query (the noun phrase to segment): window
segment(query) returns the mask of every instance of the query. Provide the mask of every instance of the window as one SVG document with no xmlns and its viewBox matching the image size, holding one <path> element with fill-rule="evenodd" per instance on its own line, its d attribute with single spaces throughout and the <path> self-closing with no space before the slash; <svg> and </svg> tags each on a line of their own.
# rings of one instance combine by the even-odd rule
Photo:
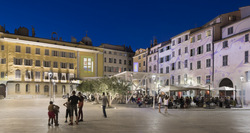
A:
<svg viewBox="0 0 250 133">
<path fill-rule="evenodd" d="M 192 70 L 192 63 L 190 63 L 190 70 Z"/>
<path fill-rule="evenodd" d="M 211 76 L 209 75 L 207 75 L 206 78 L 206 84 L 209 84 L 211 79 L 210 80 Z"/>
<path fill-rule="evenodd" d="M 163 47 L 161 50 L 160 48 L 160 53 L 164 52 L 164 51 Z"/>
<path fill-rule="evenodd" d="M 160 68 L 160 73 L 163 73 L 163 68 Z"/>
<path fill-rule="evenodd" d="M 31 48 L 30 47 L 26 47 L 26 53 L 31 53 Z"/>
<path fill-rule="evenodd" d="M 150 58 L 149 56 L 149 62 L 153 61 L 152 60 L 151 56 Z"/>
<path fill-rule="evenodd" d="M 107 68 L 108 67 L 104 66 L 104 72 L 106 72 Z"/>
<path fill-rule="evenodd" d="M 27 66 L 32 66 L 32 59 L 25 59 L 24 61 L 24 65 Z"/>
<path fill-rule="evenodd" d="M 61 52 L 61 57 L 67 57 L 67 53 L 65 52 Z"/>
<path fill-rule="evenodd" d="M 147 57 L 145 56 L 147 55 L 143 54 L 143 58 Z M 125 55 L 126 55 L 126 54 L 125 53 Z"/>
<path fill-rule="evenodd" d="M 197 49 L 197 55 L 204 53 L 203 52 L 203 46 L 199 46 Z"/>
<path fill-rule="evenodd" d="M 106 62 L 106 56 L 104 59 L 104 62 Z"/>
<path fill-rule="evenodd" d="M 166 67 L 166 73 L 169 73 L 169 67 L 170 66 Z"/>
<path fill-rule="evenodd" d="M 35 62 L 35 66 L 41 66 L 40 60 L 36 60 Z"/>
<path fill-rule="evenodd" d="M 180 79 L 181 81 L 181 76 L 179 74 L 178 76 L 178 84 L 182 83 L 181 82 Z"/>
<path fill-rule="evenodd" d="M 16 70 L 15 73 L 15 78 L 17 79 L 21 79 L 21 71 L 20 70 Z"/>
<path fill-rule="evenodd" d="M 47 49 L 45 49 L 45 55 L 48 55 L 49 57 L 49 50 Z"/>
<path fill-rule="evenodd" d="M 40 92 L 40 86 L 41 85 L 37 84 L 35 86 L 35 92 L 38 93 Z"/>
<path fill-rule="evenodd" d="M 181 38 L 178 38 L 178 44 L 182 43 L 181 42 Z"/>
<path fill-rule="evenodd" d="M 197 69 L 201 69 L 201 61 L 197 61 Z"/>
<path fill-rule="evenodd" d="M 212 51 L 211 50 L 211 44 L 209 43 L 210 44 L 206 44 L 206 52 Z"/>
<path fill-rule="evenodd" d="M 206 59 L 206 67 L 211 67 L 211 59 Z"/>
<path fill-rule="evenodd" d="M 21 47 L 20 46 L 16 46 L 16 52 L 21 52 Z"/>
<path fill-rule="evenodd" d="M 36 70 L 35 75 L 35 79 L 36 79 L 40 80 L 41 79 L 40 76 L 40 72 L 37 72 Z"/>
<path fill-rule="evenodd" d="M 172 45 L 173 47 L 175 44 L 175 40 L 173 40 Z"/>
<path fill-rule="evenodd" d="M 83 57 L 83 63 L 84 61 L 83 65 L 84 69 L 84 73 L 92 73 L 94 69 L 93 66 L 93 60 L 94 59 L 85 57 L 84 59 Z"/>
<path fill-rule="evenodd" d="M 109 63 L 112 63 L 112 58 L 109 58 Z"/>
<path fill-rule="evenodd" d="M 109 50 L 109 54 L 112 54 L 111 50 L 110 52 Z"/>
<path fill-rule="evenodd" d="M 59 56 L 59 52 L 57 51 L 52 51 L 52 56 Z"/>
<path fill-rule="evenodd" d="M 1 78 L 4 78 L 4 72 L 1 72 Z"/>
<path fill-rule="evenodd" d="M 188 35 L 185 35 L 185 41 L 189 40 L 188 39 Z"/>
<path fill-rule="evenodd" d="M 197 40 L 201 40 L 201 35 L 200 33 L 197 37 Z"/>
<path fill-rule="evenodd" d="M 146 64 L 144 60 L 143 65 L 144 67 Z"/>
<path fill-rule="evenodd" d="M 67 63 L 62 63 L 61 61 L 61 68 L 67 68 Z"/>
<path fill-rule="evenodd" d="M 181 55 L 181 49 L 178 50 L 178 55 Z"/>
<path fill-rule="evenodd" d="M 245 42 L 248 42 L 249 40 L 249 34 L 246 34 L 245 37 Z"/>
<path fill-rule="evenodd" d="M 188 66 L 188 60 L 185 60 L 184 63 L 184 67 L 187 68 Z"/>
<path fill-rule="evenodd" d="M 152 67 L 150 65 L 149 67 L 149 72 L 151 72 L 152 71 Z"/>
<path fill-rule="evenodd" d="M 211 36 L 211 30 L 207 30 L 209 31 L 206 31 L 206 36 L 208 36 L 206 37 Z"/>
<path fill-rule="evenodd" d="M 124 68 L 124 71 L 126 71 L 126 68 Z"/>
<path fill-rule="evenodd" d="M 22 65 L 22 60 L 24 59 L 20 59 L 14 58 L 14 65 Z"/>
<path fill-rule="evenodd" d="M 44 87 L 44 92 L 49 92 L 49 87 L 50 86 L 46 85 Z"/>
<path fill-rule="evenodd" d="M 187 74 L 184 74 L 184 84 L 187 84 Z"/>
<path fill-rule="evenodd" d="M 249 55 L 248 51 L 245 51 L 245 63 L 248 63 L 248 57 Z"/>
<path fill-rule="evenodd" d="M 15 87 L 15 92 L 18 93 L 20 92 L 20 84 L 16 84 Z"/>
<path fill-rule="evenodd" d="M 228 46 L 228 41 L 224 41 L 223 44 L 223 48 L 227 48 Z"/>
<path fill-rule="evenodd" d="M 119 64 L 122 64 L 122 60 L 120 58 L 119 60 Z"/>
<path fill-rule="evenodd" d="M 175 57 L 175 51 L 172 52 L 172 57 Z"/>
<path fill-rule="evenodd" d="M 69 69 L 74 69 L 74 64 L 73 63 L 69 63 Z"/>
<path fill-rule="evenodd" d="M 169 83 L 169 79 L 167 79 L 165 85 L 167 85 L 168 87 Z"/>
<path fill-rule="evenodd" d="M 139 63 L 139 67 L 141 67 L 141 63 Z"/>
<path fill-rule="evenodd" d="M 194 56 L 195 54 L 195 48 L 194 48 L 190 50 L 190 56 Z"/>
<path fill-rule="evenodd" d="M 75 53 L 67 53 L 69 54 L 69 58 L 75 58 Z"/>
<path fill-rule="evenodd" d="M 141 56 L 139 56 L 138 59 L 141 59 Z"/>
<path fill-rule="evenodd" d="M 35 54 L 40 54 L 40 48 L 36 48 Z"/>
<path fill-rule="evenodd" d="M 116 63 L 116 59 L 114 59 L 114 63 Z"/>
<path fill-rule="evenodd" d="M 6 58 L 2 58 L 0 63 L 2 64 L 6 64 Z"/>
<path fill-rule="evenodd" d="M 124 65 L 126 65 L 126 60 L 124 60 Z"/>
<path fill-rule="evenodd" d="M 53 68 L 58 68 L 58 62 L 53 62 Z"/>
<path fill-rule="evenodd" d="M 172 63 L 172 69 L 170 70 L 175 70 L 175 63 Z"/>
<path fill-rule="evenodd" d="M 44 67 L 50 67 L 51 66 L 51 62 L 49 61 L 44 61 L 44 65 L 43 63 Z"/>
<path fill-rule="evenodd" d="M 160 63 L 163 63 L 164 62 L 164 58 L 162 58 L 164 57 L 160 58 Z"/>
<path fill-rule="evenodd" d="M 195 37 L 192 37 L 191 39 L 191 43 L 194 43 L 195 41 Z"/>
<path fill-rule="evenodd" d="M 26 84 L 26 93 L 29 93 L 30 91 L 30 85 L 28 84 Z"/>
<path fill-rule="evenodd" d="M 4 48 L 4 45 L 1 45 L 1 49 L 3 52 Z"/>
<path fill-rule="evenodd" d="M 167 45 L 166 50 L 168 50 L 172 47 L 170 46 L 168 46 Z"/>
<path fill-rule="evenodd" d="M 188 47 L 185 47 L 185 53 L 188 53 Z"/>
<path fill-rule="evenodd" d="M 179 61 L 178 64 L 178 69 L 181 69 L 181 61 Z"/>
<path fill-rule="evenodd" d="M 154 55 L 154 60 L 156 60 L 156 55 Z"/>
<path fill-rule="evenodd" d="M 224 55 L 226 56 L 223 56 L 223 66 L 227 66 L 228 64 L 228 55 Z"/>
<path fill-rule="evenodd" d="M 129 65 L 132 65 L 132 61 L 130 59 L 129 61 Z"/>
<path fill-rule="evenodd" d="M 169 55 L 165 57 L 165 62 L 170 61 L 170 55 Z"/>
<path fill-rule="evenodd" d="M 170 81 L 172 81 L 172 85 L 174 85 L 174 76 L 172 76 L 172 80 Z"/>
<path fill-rule="evenodd" d="M 197 77 L 197 84 L 201 84 L 201 77 L 199 77 L 201 76 Z"/>
<path fill-rule="evenodd" d="M 233 32 L 233 27 L 229 27 L 231 28 L 228 28 L 228 35 L 232 34 Z"/>
<path fill-rule="evenodd" d="M 154 65 L 154 72 L 156 69 L 156 65 Z"/>
</svg>

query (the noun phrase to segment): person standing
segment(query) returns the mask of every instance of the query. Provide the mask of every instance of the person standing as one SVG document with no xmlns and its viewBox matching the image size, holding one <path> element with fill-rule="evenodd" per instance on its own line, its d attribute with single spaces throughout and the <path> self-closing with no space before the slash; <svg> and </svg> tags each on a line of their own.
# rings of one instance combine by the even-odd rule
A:
<svg viewBox="0 0 250 133">
<path fill-rule="evenodd" d="M 76 124 L 78 125 L 78 121 L 77 108 L 78 101 L 80 100 L 78 96 L 74 95 L 77 93 L 74 91 L 72 91 L 72 96 L 68 99 L 70 99 L 71 106 L 70 110 L 71 116 L 70 114 L 71 119 L 71 123 L 70 121 L 69 125 L 73 125 L 73 115 L 75 111 L 76 120 Z"/>
<path fill-rule="evenodd" d="M 66 108 L 66 114 L 65 119 L 66 117 L 65 123 L 67 123 L 67 119 L 69 115 L 69 122 L 70 120 L 70 115 L 71 117 L 70 110 L 71 106 L 70 99 L 68 97 L 68 101 L 63 104 Z"/>
<path fill-rule="evenodd" d="M 54 104 L 53 109 L 55 116 L 55 126 L 59 126 L 58 119 L 58 115 L 60 107 L 56 105 L 55 106 Z"/>
<path fill-rule="evenodd" d="M 109 102 L 107 96 L 105 96 L 105 92 L 103 92 L 102 102 L 103 114 L 105 118 L 107 118 L 106 109 L 106 108 L 107 103 L 109 107 Z"/>
<path fill-rule="evenodd" d="M 48 122 L 48 126 L 51 126 L 51 123 L 53 126 L 53 121 L 55 121 L 55 114 L 53 109 L 53 105 L 54 106 L 52 101 L 50 101 L 50 103 L 48 107 L 48 115 L 49 117 Z"/>
<path fill-rule="evenodd" d="M 159 95 L 158 102 L 159 109 L 159 113 L 161 113 L 161 109 L 160 111 L 161 107 L 162 99 L 161 95 Z"/>
<path fill-rule="evenodd" d="M 167 111 L 169 100 L 168 96 L 166 95 L 164 99 L 165 112 L 166 115 L 167 113 Z"/>
<path fill-rule="evenodd" d="M 78 109 L 79 107 L 79 111 L 78 114 L 79 112 L 78 117 L 78 121 L 81 122 L 83 121 L 83 108 L 84 102 L 84 98 L 81 93 L 80 91 L 78 94 L 79 98 Z M 80 118 L 81 118 L 81 119 L 80 120 Z"/>
</svg>

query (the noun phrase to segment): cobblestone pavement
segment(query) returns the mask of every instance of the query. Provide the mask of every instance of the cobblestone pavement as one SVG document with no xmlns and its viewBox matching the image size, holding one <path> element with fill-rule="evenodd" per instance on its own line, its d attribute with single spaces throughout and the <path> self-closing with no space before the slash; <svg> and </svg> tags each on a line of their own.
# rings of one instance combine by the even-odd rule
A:
<svg viewBox="0 0 250 133">
<path fill-rule="evenodd" d="M 115 108 L 107 109 L 108 118 L 104 118 L 102 115 L 101 105 L 93 105 L 90 103 L 85 103 L 84 108 L 84 122 L 82 122 L 77 125 L 70 126 L 64 122 L 65 120 L 65 108 L 61 105 L 67 100 L 61 99 L 56 99 L 56 104 L 61 107 L 59 117 L 59 127 L 52 126 L 48 128 L 47 121 L 47 108 L 49 99 L 5 99 L 0 101 L 0 133 L 52 133 L 56 132 L 61 133 L 68 133 L 72 132 L 76 133 L 80 132 L 89 133 L 113 133 L 117 132 L 122 133 L 250 133 L 250 110 L 228 110 L 224 109 L 208 110 L 186 110 L 176 109 L 169 110 L 169 116 L 162 113 L 158 113 L 158 109 L 146 108 L 138 108 L 134 105 L 112 105 L 117 107 Z"/>
</svg>

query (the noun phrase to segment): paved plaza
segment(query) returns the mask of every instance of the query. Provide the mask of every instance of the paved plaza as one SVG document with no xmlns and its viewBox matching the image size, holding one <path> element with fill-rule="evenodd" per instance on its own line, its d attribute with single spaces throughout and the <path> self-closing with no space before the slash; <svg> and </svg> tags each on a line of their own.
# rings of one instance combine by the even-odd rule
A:
<svg viewBox="0 0 250 133">
<path fill-rule="evenodd" d="M 104 118 L 102 115 L 101 105 L 94 105 L 91 103 L 85 103 L 84 108 L 84 122 L 82 122 L 77 125 L 70 126 L 64 123 L 65 119 L 65 107 L 61 106 L 66 100 L 57 98 L 55 103 L 61 107 L 59 117 L 59 127 L 52 126 L 48 128 L 47 121 L 47 107 L 50 99 L 5 99 L 0 101 L 0 133 L 52 133 L 56 132 L 61 133 L 68 133 L 72 132 L 76 133 L 80 132 L 89 133 L 113 133 L 117 132 L 122 133 L 250 133 L 250 110 L 220 109 L 211 110 L 199 109 L 186 109 L 188 110 L 175 109 L 169 110 L 169 115 L 159 114 L 157 109 L 147 108 L 137 108 L 136 105 L 112 105 L 117 108 L 107 109 L 108 118 Z"/>
</svg>

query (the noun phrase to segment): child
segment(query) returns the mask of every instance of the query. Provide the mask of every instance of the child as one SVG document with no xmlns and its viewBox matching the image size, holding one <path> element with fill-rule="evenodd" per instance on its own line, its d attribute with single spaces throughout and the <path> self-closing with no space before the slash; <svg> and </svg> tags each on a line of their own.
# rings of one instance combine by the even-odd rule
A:
<svg viewBox="0 0 250 133">
<path fill-rule="evenodd" d="M 71 106 L 69 98 L 68 97 L 68 101 L 63 104 L 66 108 L 66 118 L 65 123 L 67 123 L 67 121 L 68 115 L 70 119 L 70 106 Z"/>
<path fill-rule="evenodd" d="M 48 115 L 49 117 L 48 122 L 48 126 L 51 126 L 52 123 L 53 126 L 53 121 L 55 121 L 55 114 L 53 109 L 53 105 L 54 106 L 52 101 L 50 101 L 50 105 L 48 107 Z M 51 124 L 50 123 L 51 120 Z"/>
</svg>

